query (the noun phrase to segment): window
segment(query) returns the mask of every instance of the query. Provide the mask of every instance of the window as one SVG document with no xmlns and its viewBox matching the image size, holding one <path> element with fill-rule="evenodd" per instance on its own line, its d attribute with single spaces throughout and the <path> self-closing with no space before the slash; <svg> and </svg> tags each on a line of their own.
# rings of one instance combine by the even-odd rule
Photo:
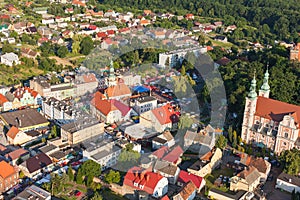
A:
<svg viewBox="0 0 300 200">
<path fill-rule="evenodd" d="M 284 134 L 285 139 L 286 137 L 287 139 L 289 135 L 286 131 Z"/>
<path fill-rule="evenodd" d="M 286 145 L 286 142 L 282 143 L 285 145 Z"/>
</svg>

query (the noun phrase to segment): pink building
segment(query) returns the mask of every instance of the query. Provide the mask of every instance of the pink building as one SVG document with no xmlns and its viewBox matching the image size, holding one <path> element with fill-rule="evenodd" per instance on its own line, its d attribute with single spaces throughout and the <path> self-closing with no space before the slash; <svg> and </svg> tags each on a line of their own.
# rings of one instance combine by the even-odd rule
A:
<svg viewBox="0 0 300 200">
<path fill-rule="evenodd" d="M 246 99 L 241 138 L 247 143 L 253 143 L 260 147 L 264 146 L 272 150 L 278 154 L 283 151 L 295 148 L 293 147 L 300 149 L 300 106 L 290 104 L 272 99 L 269 98 L 270 88 L 268 82 L 269 74 L 267 70 L 265 74 L 263 83 L 258 96 L 256 92 L 256 82 L 255 77 L 251 83 L 251 89 Z"/>
</svg>

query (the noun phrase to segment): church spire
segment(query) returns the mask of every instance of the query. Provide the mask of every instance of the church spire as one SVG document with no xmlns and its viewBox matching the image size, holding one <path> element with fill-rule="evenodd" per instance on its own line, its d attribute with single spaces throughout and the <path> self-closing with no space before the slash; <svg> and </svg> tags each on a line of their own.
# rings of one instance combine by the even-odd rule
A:
<svg viewBox="0 0 300 200">
<path fill-rule="evenodd" d="M 254 99 L 257 97 L 256 88 L 256 80 L 255 76 L 256 76 L 254 71 L 254 76 L 251 82 L 251 84 L 250 91 L 248 95 L 249 98 Z"/>
<path fill-rule="evenodd" d="M 267 69 L 265 73 L 263 81 L 263 85 L 261 87 L 259 92 L 259 96 L 263 96 L 264 97 L 269 98 L 270 88 L 268 81 L 269 79 L 268 67 L 267 65 Z"/>
<path fill-rule="evenodd" d="M 116 85 L 116 80 L 115 71 L 113 65 L 113 61 L 111 58 L 110 65 L 110 70 L 108 80 L 108 85 L 109 87 L 115 85 Z"/>
</svg>

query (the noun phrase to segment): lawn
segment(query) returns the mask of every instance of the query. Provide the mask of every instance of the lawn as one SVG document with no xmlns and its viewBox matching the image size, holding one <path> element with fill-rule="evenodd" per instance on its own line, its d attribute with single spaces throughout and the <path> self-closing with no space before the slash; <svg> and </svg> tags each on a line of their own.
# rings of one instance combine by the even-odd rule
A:
<svg viewBox="0 0 300 200">
<path fill-rule="evenodd" d="M 219 187 L 214 185 L 214 181 L 221 175 L 229 177 L 232 177 L 234 172 L 234 170 L 230 168 L 223 167 L 223 168 L 216 170 L 213 171 L 212 174 L 208 174 L 206 177 L 205 175 L 206 185 L 208 189 L 214 188 L 220 190 L 224 192 L 228 192 L 229 190 L 229 188 L 225 186 L 223 186 Z"/>
<path fill-rule="evenodd" d="M 68 195 L 73 191 L 77 190 L 83 193 L 81 194 L 84 195 L 87 193 L 87 189 L 86 186 L 82 185 L 74 184 L 69 182 L 64 184 L 65 188 L 63 192 L 62 193 L 62 194 L 57 195 L 57 197 L 67 200 L 71 200 L 78 199 L 78 197 L 76 197 L 73 195 Z"/>
<path fill-rule="evenodd" d="M 104 200 L 128 200 L 127 198 L 117 194 L 112 191 L 108 189 L 106 189 L 100 192 Z"/>
</svg>

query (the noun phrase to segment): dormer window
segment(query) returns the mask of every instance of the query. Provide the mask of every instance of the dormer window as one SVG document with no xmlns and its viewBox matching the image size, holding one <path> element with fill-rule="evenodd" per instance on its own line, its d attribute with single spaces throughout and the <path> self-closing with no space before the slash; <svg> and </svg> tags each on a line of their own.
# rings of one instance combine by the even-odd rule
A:
<svg viewBox="0 0 300 200">
<path fill-rule="evenodd" d="M 134 186 L 137 187 L 138 187 L 138 183 L 136 182 L 134 182 Z"/>
<path fill-rule="evenodd" d="M 139 188 L 142 189 L 144 188 L 144 185 L 140 185 Z"/>
</svg>

